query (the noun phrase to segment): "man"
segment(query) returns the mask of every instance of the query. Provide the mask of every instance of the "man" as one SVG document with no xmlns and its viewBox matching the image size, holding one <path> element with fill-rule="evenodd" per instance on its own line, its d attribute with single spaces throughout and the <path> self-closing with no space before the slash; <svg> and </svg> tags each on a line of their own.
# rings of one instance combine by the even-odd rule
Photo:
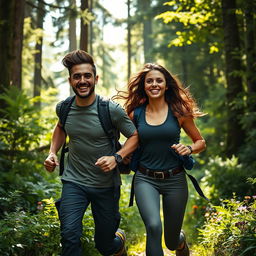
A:
<svg viewBox="0 0 256 256">
<path fill-rule="evenodd" d="M 118 228 L 120 220 L 119 208 L 120 186 L 121 182 L 120 177 L 114 170 L 120 160 L 130 154 L 137 147 L 138 141 L 137 131 L 135 127 L 121 107 L 110 100 L 109 107 L 112 123 L 127 139 L 124 145 L 116 154 L 112 154 L 112 146 L 110 140 L 104 132 L 98 116 L 97 105 L 99 98 L 95 93 L 95 86 L 98 81 L 98 77 L 93 59 L 89 54 L 81 50 L 77 50 L 70 53 L 65 56 L 62 62 L 69 72 L 69 83 L 75 93 L 75 99 L 68 114 L 65 124 L 65 131 L 59 121 L 54 130 L 49 155 L 44 163 L 46 170 L 52 172 L 58 164 L 57 153 L 60 148 L 65 142 L 65 132 L 69 137 L 69 151 L 66 165 L 61 179 L 63 184 L 59 212 L 61 227 L 62 256 L 75 256 L 82 255 L 81 243 L 80 239 L 82 235 L 82 218 L 90 202 L 95 225 L 95 246 L 101 254 L 106 256 L 113 255 L 119 256 L 126 255 L 125 244 L 125 233 Z M 60 102 L 56 108 L 57 115 L 59 115 L 60 109 Z"/>
</svg>

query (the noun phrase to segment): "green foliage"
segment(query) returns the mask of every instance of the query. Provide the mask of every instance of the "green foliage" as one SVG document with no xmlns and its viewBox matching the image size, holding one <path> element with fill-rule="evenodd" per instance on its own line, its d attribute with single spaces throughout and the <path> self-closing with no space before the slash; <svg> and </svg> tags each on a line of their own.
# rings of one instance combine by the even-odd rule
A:
<svg viewBox="0 0 256 256">
<path fill-rule="evenodd" d="M 160 14 L 156 16 L 156 19 L 163 19 L 163 23 L 172 23 L 177 22 L 182 24 L 182 29 L 176 32 L 176 37 L 170 41 L 169 46 L 177 46 L 190 45 L 193 43 L 197 42 L 203 43 L 207 42 L 210 53 L 218 52 L 220 46 L 218 41 L 218 37 L 211 36 L 214 35 L 219 35 L 220 19 L 220 3 L 217 1 L 195 1 L 191 2 L 185 1 L 170 1 L 165 3 L 166 5 L 170 6 L 170 10 Z"/>
<path fill-rule="evenodd" d="M 38 208 L 37 214 L 31 214 L 28 212 L 18 209 L 14 212 L 6 215 L 0 222 L 0 254 L 4 256 L 10 255 L 17 256 L 48 256 L 58 255 L 60 250 L 59 245 L 60 234 L 59 229 L 59 223 L 56 209 L 52 198 L 39 203 L 37 208 Z"/>
<path fill-rule="evenodd" d="M 252 194 L 255 189 L 255 185 L 246 183 L 247 179 L 252 176 L 253 177 L 256 175 L 255 170 L 250 169 L 246 169 L 242 164 L 238 162 L 238 158 L 234 157 L 224 160 L 220 157 L 216 156 L 215 158 L 209 159 L 208 163 L 205 167 L 206 169 L 204 178 L 202 179 L 202 183 L 210 198 L 212 203 L 219 203 L 219 199 L 224 199 L 231 198 L 235 192 L 238 197 L 242 198 L 246 195 Z"/>
<path fill-rule="evenodd" d="M 5 212 L 10 212 L 15 211 L 17 207 L 23 210 L 32 211 L 36 211 L 36 203 L 43 198 L 56 195 L 56 189 L 58 185 L 54 179 L 52 184 L 48 182 L 52 179 L 47 176 L 42 164 L 45 157 L 42 153 L 43 149 L 40 148 L 42 144 L 42 139 L 45 135 L 50 122 L 46 124 L 40 120 L 41 113 L 33 104 L 33 99 L 28 98 L 23 91 L 19 91 L 16 87 L 12 86 L 1 95 L 0 99 L 5 101 L 5 108 L 1 109 L 0 128 L 0 149 L 1 153 L 0 162 L 0 177 L 1 181 L 0 188 L 1 195 L 0 202 L 1 209 L 0 216 Z M 44 116 L 44 120 L 51 119 Z"/>
<path fill-rule="evenodd" d="M 243 201 L 238 201 L 235 196 L 232 200 L 223 200 L 221 206 L 215 206 L 208 211 L 205 215 L 206 217 L 206 221 L 203 227 L 200 231 L 201 240 L 201 244 L 197 250 L 204 251 L 204 253 L 209 252 L 206 254 L 201 253 L 200 255 L 209 255 L 209 254 L 219 256 L 250 256 L 256 254 L 256 247 L 255 243 L 256 235 L 256 220 L 255 216 L 256 208 L 256 196 L 246 196 Z"/>
<path fill-rule="evenodd" d="M 0 121 L 0 137 L 2 142 L 5 146 L 5 150 L 9 150 L 10 154 L 14 153 L 24 151 L 24 153 L 30 150 L 39 145 L 40 139 L 39 135 L 43 132 L 44 128 L 40 125 L 39 112 L 33 105 L 27 96 L 16 87 L 13 86 L 3 94 L 0 95 L 0 99 L 5 101 L 7 105 L 6 108 L 0 110 L 1 114 L 3 117 Z"/>
<path fill-rule="evenodd" d="M 22 203 L 26 203 L 27 199 L 23 199 L 20 192 L 17 191 L 6 198 L 0 198 L 1 205 L 5 201 L 7 210 L 7 203 L 9 203 L 9 207 L 14 207 L 15 212 L 5 212 L 0 222 L 0 250 L 0 254 L 4 256 L 10 255 L 29 256 L 48 256 L 59 255 L 60 251 L 60 233 L 58 215 L 55 207 L 53 198 L 47 199 L 37 202 L 36 212 L 32 213 L 22 210 L 23 208 L 17 207 Z M 128 240 L 127 239 L 128 245 L 139 243 L 141 235 L 144 231 L 144 228 L 136 206 L 128 208 L 130 184 L 130 177 L 124 177 L 124 184 L 122 188 L 122 194 L 120 202 L 120 210 L 122 218 L 121 223 L 121 228 L 123 228 L 127 234 Z M 84 249 L 85 255 L 92 256 L 100 255 L 94 247 L 94 223 L 90 207 L 86 212 L 83 219 L 83 231 L 82 244 Z"/>
<path fill-rule="evenodd" d="M 136 244 L 141 240 L 141 236 L 144 234 L 145 230 L 144 225 L 140 216 L 138 209 L 134 198 L 134 206 L 130 207 L 128 207 L 130 198 L 130 192 L 132 180 L 132 176 L 130 175 L 122 175 L 122 178 L 123 184 L 121 187 L 120 211 L 122 217 L 121 222 L 121 228 L 124 229 L 127 234 L 127 238 L 128 246 L 129 247 Z"/>
<path fill-rule="evenodd" d="M 201 166 L 201 173 L 202 173 L 204 167 L 205 174 L 201 180 L 201 186 L 204 192 L 210 200 L 210 204 L 196 194 L 195 193 L 192 187 L 190 190 L 192 194 L 188 204 L 184 222 L 185 228 L 188 233 L 189 240 L 195 243 L 199 242 L 198 241 L 198 231 L 202 226 L 205 220 L 205 215 L 208 210 L 210 205 L 219 205 L 222 199 L 227 199 L 232 198 L 234 193 L 241 200 L 245 197 L 243 196 L 252 195 L 255 191 L 255 184 L 254 179 L 249 177 L 255 177 L 256 175 L 255 171 L 251 169 L 246 169 L 242 164 L 238 162 L 238 158 L 234 157 L 233 158 L 224 160 L 217 156 L 214 158 L 210 158 L 207 163 Z M 196 173 L 200 172 L 198 170 Z"/>
</svg>

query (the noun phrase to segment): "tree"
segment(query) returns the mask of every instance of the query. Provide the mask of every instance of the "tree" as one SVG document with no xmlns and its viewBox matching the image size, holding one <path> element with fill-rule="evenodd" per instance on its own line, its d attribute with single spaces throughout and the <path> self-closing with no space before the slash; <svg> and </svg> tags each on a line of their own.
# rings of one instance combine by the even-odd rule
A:
<svg viewBox="0 0 256 256">
<path fill-rule="evenodd" d="M 131 73 L 131 57 L 132 53 L 131 46 L 131 17 L 130 13 L 131 5 L 131 1 L 129 0 L 127 2 L 127 7 L 128 12 L 127 15 L 127 81 L 129 80 Z"/>
<path fill-rule="evenodd" d="M 71 8 L 69 11 L 69 26 L 68 30 L 69 44 L 69 52 L 73 51 L 77 49 L 77 45 L 76 28 L 76 19 L 77 15 L 76 10 L 76 0 L 69 0 L 69 4 Z M 74 95 L 74 93 L 71 87 L 70 88 L 70 95 Z"/>
<path fill-rule="evenodd" d="M 247 81 L 248 91 L 251 93 L 256 93 L 256 75 L 255 77 L 256 71 L 256 49 L 255 45 L 256 35 L 255 21 L 253 16 L 255 12 L 256 6 L 255 1 L 250 1 L 248 0 L 244 2 L 245 8 L 244 14 L 245 24 L 246 45 L 246 57 L 247 77 Z"/>
<path fill-rule="evenodd" d="M 139 0 L 138 3 L 138 8 L 140 16 L 143 26 L 143 43 L 144 57 L 144 61 L 145 63 L 150 62 L 152 62 L 152 56 L 151 54 L 153 46 L 152 27 L 152 15 L 151 4 L 151 0 Z"/>
<path fill-rule="evenodd" d="M 7 1 L 1 0 L 0 3 L 0 60 L 0 67 L 2 75 L 0 77 L 0 85 L 1 87 L 0 92 L 3 92 L 3 87 L 7 87 L 11 85 L 14 85 L 21 89 L 21 62 L 22 50 L 23 34 L 24 14 L 25 0 L 13 0 Z"/>
<path fill-rule="evenodd" d="M 36 45 L 35 49 L 36 49 L 35 55 L 35 59 L 34 78 L 34 86 L 33 95 L 34 97 L 39 96 L 40 96 L 41 92 L 42 74 L 42 55 L 43 41 L 43 37 L 42 32 L 36 43 Z M 43 26 L 45 13 L 44 4 L 42 0 L 38 0 L 37 12 L 36 23 L 36 27 L 41 29 L 43 32 Z M 40 101 L 37 101 L 35 104 L 40 106 Z"/>
<path fill-rule="evenodd" d="M 223 31 L 224 31 L 224 42 L 226 65 L 227 95 L 226 93 L 228 111 L 227 118 L 227 141 L 226 150 L 227 156 L 231 157 L 234 153 L 236 155 L 244 142 L 245 134 L 240 122 L 241 117 L 243 113 L 243 108 L 238 108 L 237 103 L 238 97 L 243 95 L 243 87 L 241 73 L 242 69 L 241 56 L 240 41 L 237 21 L 236 14 L 236 1 L 232 0 L 226 1 L 227 0 L 222 0 Z"/>
<path fill-rule="evenodd" d="M 88 0 L 81 0 L 81 10 L 82 14 L 81 21 L 80 40 L 80 49 L 86 51 L 87 53 L 88 49 L 88 24 L 87 17 L 86 17 L 89 12 L 88 11 Z"/>
</svg>

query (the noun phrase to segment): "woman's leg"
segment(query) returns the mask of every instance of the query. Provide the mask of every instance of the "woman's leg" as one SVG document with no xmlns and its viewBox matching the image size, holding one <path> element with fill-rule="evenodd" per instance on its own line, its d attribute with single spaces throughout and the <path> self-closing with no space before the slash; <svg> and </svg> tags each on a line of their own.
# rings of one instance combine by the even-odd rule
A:
<svg viewBox="0 0 256 256">
<path fill-rule="evenodd" d="M 188 197 L 188 191 L 186 178 L 185 173 L 180 173 L 170 178 L 170 184 L 166 183 L 164 187 L 162 187 L 163 199 L 164 226 L 165 243 L 168 249 L 172 250 L 176 250 L 180 242 L 181 238 L 180 233 L 182 226 L 185 211 Z"/>
<path fill-rule="evenodd" d="M 141 178 L 136 173 L 135 184 L 135 196 L 137 205 L 141 216 L 146 228 L 147 237 L 146 242 L 146 256 L 164 256 L 161 243 L 162 231 L 162 226 L 160 216 L 160 195 L 157 189 L 154 185 L 147 182 L 147 178 L 143 177 Z"/>
</svg>

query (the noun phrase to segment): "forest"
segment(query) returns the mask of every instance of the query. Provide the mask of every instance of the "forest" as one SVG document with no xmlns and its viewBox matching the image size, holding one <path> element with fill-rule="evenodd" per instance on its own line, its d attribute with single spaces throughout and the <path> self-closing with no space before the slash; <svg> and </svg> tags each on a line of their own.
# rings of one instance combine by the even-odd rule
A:
<svg viewBox="0 0 256 256">
<path fill-rule="evenodd" d="M 206 142 L 208 148 L 202 153 L 195 155 L 196 166 L 189 172 L 196 177 L 209 202 L 199 196 L 189 180 L 189 199 L 183 225 L 193 256 L 256 256 L 256 159 L 255 155 L 256 141 L 256 0 L 120 0 L 0 0 L 0 105 L 0 255 L 5 256 L 50 256 L 59 255 L 61 249 L 59 219 L 54 203 L 61 195 L 61 181 L 57 170 L 53 173 L 48 173 L 44 168 L 43 163 L 48 154 L 53 129 L 58 119 L 55 113 L 56 104 L 71 94 L 68 83 L 68 73 L 60 63 L 66 53 L 78 49 L 85 50 L 93 56 L 99 73 L 99 82 L 96 89 L 97 93 L 111 98 L 120 89 L 125 90 L 130 77 L 149 62 L 158 63 L 168 68 L 171 73 L 177 75 L 184 85 L 189 88 L 201 109 L 206 115 L 195 120 Z M 132 174 L 122 176 L 123 185 L 121 191 L 120 209 L 122 217 L 121 227 L 127 232 L 128 256 L 145 255 L 145 230 L 136 205 L 128 207 Z M 86 256 L 95 256 L 99 255 L 94 246 L 94 224 L 90 209 L 85 215 L 83 221 L 84 226 L 82 242 Z M 190 141 L 181 134 L 182 141 L 188 145 Z M 176 255 L 166 249 L 166 255 Z"/>
</svg>

